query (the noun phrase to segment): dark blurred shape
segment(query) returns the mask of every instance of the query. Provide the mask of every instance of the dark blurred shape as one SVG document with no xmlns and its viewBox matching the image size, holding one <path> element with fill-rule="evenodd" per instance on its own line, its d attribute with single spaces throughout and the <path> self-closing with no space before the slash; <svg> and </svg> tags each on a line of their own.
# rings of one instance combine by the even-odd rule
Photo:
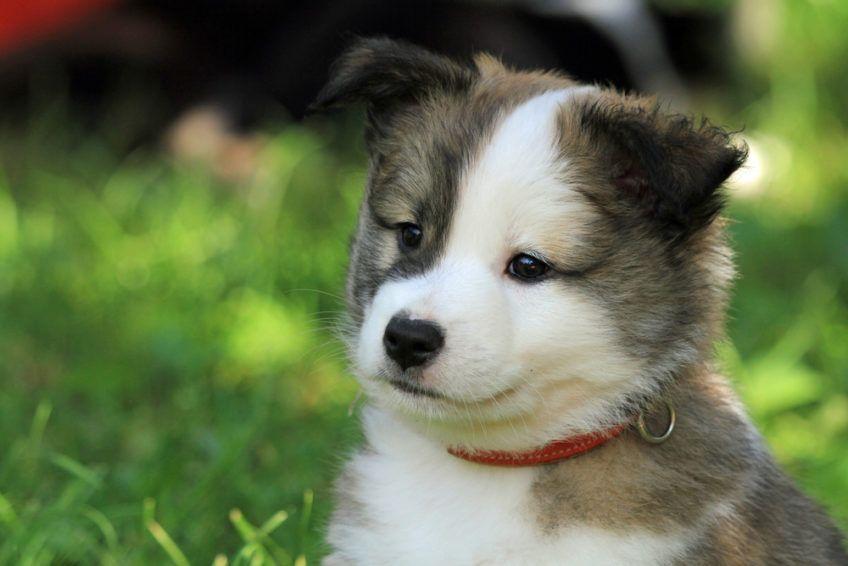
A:
<svg viewBox="0 0 848 566">
<path fill-rule="evenodd" d="M 25 115 L 40 83 L 35 78 L 61 70 L 71 102 L 95 120 L 115 90 L 128 81 L 150 91 L 146 100 L 156 100 L 155 108 L 148 108 L 142 130 L 131 135 L 139 141 L 155 136 L 178 116 L 198 105 L 218 107 L 234 130 L 245 129 L 284 111 L 299 119 L 326 77 L 329 64 L 353 35 L 385 35 L 409 40 L 462 58 L 482 49 L 496 54 L 513 66 L 559 68 L 582 80 L 659 92 L 684 107 L 687 99 L 684 76 L 702 78 L 711 71 L 706 62 L 722 60 L 708 50 L 716 48 L 724 22 L 705 12 L 664 13 L 639 0 L 595 1 L 581 0 L 449 1 L 417 0 L 405 2 L 354 0 L 343 2 L 297 0 L 206 0 L 166 1 L 52 0 L 56 6 L 67 3 L 77 8 L 51 15 L 54 34 L 44 35 L 41 42 L 16 49 L 0 59 L 0 100 L 9 116 Z M 83 7 L 88 6 L 87 18 L 82 18 Z M 67 19 L 60 26 L 59 13 Z"/>
</svg>

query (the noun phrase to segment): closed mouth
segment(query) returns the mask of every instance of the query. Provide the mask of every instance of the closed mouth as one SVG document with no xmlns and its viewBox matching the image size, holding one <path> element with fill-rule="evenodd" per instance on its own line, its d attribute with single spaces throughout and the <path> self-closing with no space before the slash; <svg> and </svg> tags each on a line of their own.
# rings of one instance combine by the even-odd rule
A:
<svg viewBox="0 0 848 566">
<path fill-rule="evenodd" d="M 409 381 L 397 380 L 389 380 L 390 384 L 397 389 L 406 393 L 429 397 L 435 399 L 445 399 L 445 397 L 439 393 L 423 387 Z"/>
<path fill-rule="evenodd" d="M 495 394 L 482 399 L 469 400 L 452 398 L 438 392 L 421 386 L 413 382 L 401 380 L 390 379 L 386 381 L 398 390 L 412 395 L 426 397 L 459 406 L 467 406 L 477 404 L 487 405 L 491 403 L 497 404 L 517 391 L 519 387 L 512 387 L 501 390 Z"/>
</svg>

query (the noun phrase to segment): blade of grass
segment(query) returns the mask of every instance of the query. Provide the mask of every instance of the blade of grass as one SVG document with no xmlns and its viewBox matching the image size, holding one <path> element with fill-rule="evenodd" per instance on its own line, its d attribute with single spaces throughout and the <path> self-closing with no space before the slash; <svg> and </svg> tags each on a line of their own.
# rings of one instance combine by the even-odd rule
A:
<svg viewBox="0 0 848 566">
<path fill-rule="evenodd" d="M 260 527 L 259 532 L 263 535 L 270 535 L 270 533 L 277 529 L 281 524 L 287 520 L 288 516 L 286 512 L 281 510 L 276 513 L 270 518 Z"/>
<path fill-rule="evenodd" d="M 308 530 L 310 520 L 314 502 L 314 493 L 312 489 L 308 489 L 304 491 L 303 499 L 304 503 L 300 523 L 301 527 L 304 531 Z"/>
<path fill-rule="evenodd" d="M 277 512 L 265 525 L 273 527 L 267 532 L 256 528 L 247 520 L 239 509 L 233 509 L 230 514 L 230 519 L 245 543 L 256 545 L 256 550 L 264 559 L 274 564 L 287 565 L 293 563 L 290 555 L 268 536 L 270 532 L 284 522 L 288 515 L 283 512 Z"/>
<path fill-rule="evenodd" d="M 113 552 L 117 551 L 118 545 L 118 536 L 116 530 L 105 514 L 98 510 L 91 507 L 86 506 L 83 512 L 83 516 L 87 518 L 95 524 L 100 531 L 109 550 Z"/>
<path fill-rule="evenodd" d="M 30 430 L 29 439 L 30 450 L 34 453 L 40 449 L 44 433 L 50 416 L 52 412 L 52 403 L 47 400 L 42 400 L 37 407 L 35 413 Z"/>
<path fill-rule="evenodd" d="M 165 530 L 155 519 L 155 501 L 149 498 L 144 501 L 142 514 L 145 526 L 150 533 L 169 557 L 175 566 L 189 566 L 190 563 L 178 546 Z"/>
<path fill-rule="evenodd" d="M 233 561 L 233 566 L 239 566 L 251 564 L 258 550 L 258 545 L 255 543 L 251 543 L 244 546 L 235 557 Z"/>
<path fill-rule="evenodd" d="M 51 553 L 44 548 L 48 539 L 48 535 L 45 531 L 32 536 L 22 550 L 20 556 L 18 563 L 24 566 L 47 564 L 51 563 L 53 557 Z"/>
<path fill-rule="evenodd" d="M 56 453 L 49 456 L 49 459 L 53 464 L 86 483 L 95 488 L 101 487 L 101 477 L 98 473 L 66 455 Z"/>
<path fill-rule="evenodd" d="M 299 522 L 298 537 L 299 552 L 294 564 L 296 566 L 305 566 L 306 562 L 305 553 L 306 553 L 307 539 L 309 535 L 309 526 L 314 500 L 314 492 L 310 489 L 306 489 L 303 495 L 303 505 Z"/>
<path fill-rule="evenodd" d="M 18 524 L 18 517 L 10 501 L 0 492 L 0 524 L 4 524 L 12 528 L 16 527 Z"/>
</svg>

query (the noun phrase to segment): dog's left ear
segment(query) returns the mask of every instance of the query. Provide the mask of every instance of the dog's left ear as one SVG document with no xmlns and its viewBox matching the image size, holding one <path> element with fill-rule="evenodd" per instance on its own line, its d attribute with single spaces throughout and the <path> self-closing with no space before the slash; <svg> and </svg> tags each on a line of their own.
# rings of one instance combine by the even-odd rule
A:
<svg viewBox="0 0 848 566">
<path fill-rule="evenodd" d="M 666 236 L 676 238 L 693 233 L 710 224 L 723 208 L 724 202 L 721 186 L 745 161 L 748 148 L 733 144 L 728 133 L 702 120 L 699 125 L 683 115 L 663 113 L 655 103 L 644 100 L 623 98 L 616 102 L 601 100 L 582 107 L 581 125 L 601 146 L 610 181 L 621 199 L 652 219 Z"/>
<path fill-rule="evenodd" d="M 473 83 L 475 70 L 423 48 L 404 42 L 381 38 L 365 38 L 354 41 L 332 66 L 329 80 L 310 107 L 312 113 L 359 102 L 367 103 L 369 112 L 379 114 L 382 110 L 399 103 L 418 101 L 437 91 L 456 91 L 467 88 Z"/>
</svg>

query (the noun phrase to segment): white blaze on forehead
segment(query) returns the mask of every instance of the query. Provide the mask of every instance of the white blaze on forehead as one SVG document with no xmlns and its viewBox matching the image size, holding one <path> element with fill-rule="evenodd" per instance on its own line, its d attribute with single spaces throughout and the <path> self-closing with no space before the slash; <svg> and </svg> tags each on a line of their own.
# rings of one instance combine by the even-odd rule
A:
<svg viewBox="0 0 848 566">
<path fill-rule="evenodd" d="M 580 205 L 561 178 L 560 172 L 566 167 L 558 146 L 558 114 L 564 103 L 576 95 L 592 91 L 595 87 L 575 87 L 541 94 L 518 106 L 497 126 L 490 140 L 470 164 L 461 183 L 459 201 L 452 224 L 446 256 L 472 256 L 489 261 L 501 261 L 509 246 L 520 248 L 545 243 L 532 241 L 544 238 L 545 232 L 562 223 L 563 215 L 579 213 Z"/>
</svg>

